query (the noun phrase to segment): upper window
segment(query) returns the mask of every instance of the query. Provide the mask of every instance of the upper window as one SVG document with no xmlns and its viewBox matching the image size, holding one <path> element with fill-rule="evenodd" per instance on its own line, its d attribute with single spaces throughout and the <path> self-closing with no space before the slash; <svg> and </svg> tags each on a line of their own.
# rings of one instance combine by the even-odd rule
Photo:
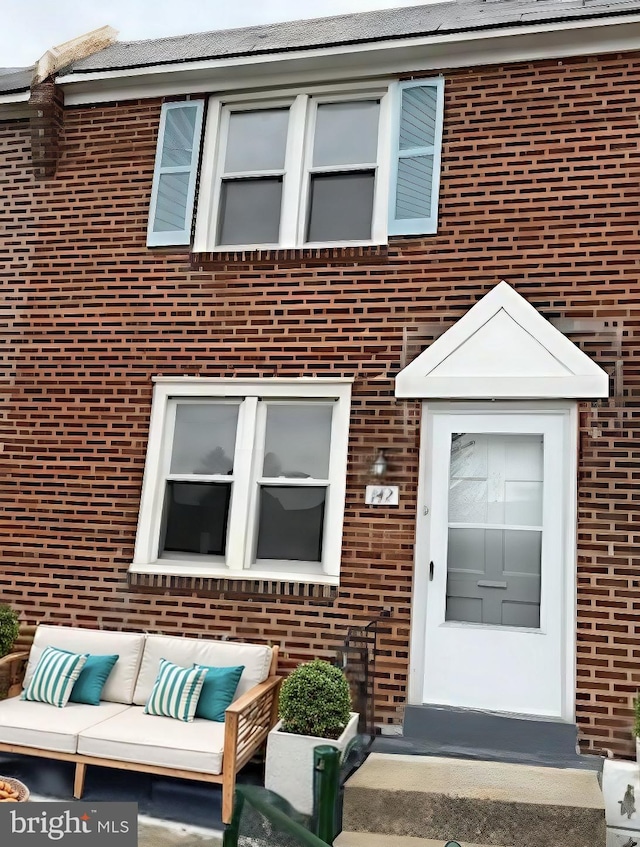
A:
<svg viewBox="0 0 640 847">
<path fill-rule="evenodd" d="M 135 559 L 132 570 L 187 575 L 241 577 L 247 568 L 281 578 L 338 580 L 344 500 L 350 381 L 333 380 L 224 381 L 169 379 L 156 382 Z"/>
<path fill-rule="evenodd" d="M 209 100 L 199 185 L 194 246 L 195 251 L 385 243 L 389 234 L 430 233 L 436 229 L 443 94 L 442 79 L 370 87 L 323 89 L 258 99 L 237 95 Z M 204 101 L 190 101 L 163 105 L 151 203 L 148 245 L 190 244 Z"/>
</svg>

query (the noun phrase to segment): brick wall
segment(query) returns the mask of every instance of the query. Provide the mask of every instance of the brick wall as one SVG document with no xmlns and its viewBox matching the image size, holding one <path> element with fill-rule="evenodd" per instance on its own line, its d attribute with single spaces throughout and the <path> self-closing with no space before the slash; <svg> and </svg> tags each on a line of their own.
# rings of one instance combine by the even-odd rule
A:
<svg viewBox="0 0 640 847">
<path fill-rule="evenodd" d="M 378 666 L 377 719 L 398 722 L 405 701 L 418 457 L 419 404 L 393 399 L 393 377 L 430 340 L 428 324 L 450 325 L 501 279 L 505 279 L 549 318 L 606 321 L 605 334 L 587 330 L 569 336 L 614 375 L 612 400 L 583 406 L 579 490 L 579 567 L 578 716 L 586 749 L 631 754 L 630 701 L 640 681 L 635 623 L 640 611 L 638 456 L 639 330 L 640 55 L 632 54 L 448 71 L 439 235 L 393 240 L 388 249 L 205 257 L 145 248 L 146 221 L 160 102 L 152 101 L 66 109 L 56 176 L 38 181 L 28 174 L 28 127 L 0 127 L 0 167 L 3 183 L 2 362 L 11 361 L 0 413 L 0 592 L 29 619 L 270 640 L 280 644 L 288 667 L 313 656 L 330 656 L 351 623 L 366 623 L 387 607 L 393 611 Z M 128 586 L 149 420 L 152 375 L 196 374 L 214 376 L 355 376 L 341 587 L 336 599 L 320 602 L 278 596 L 233 599 L 188 590 L 145 590 Z M 389 482 L 401 485 L 400 506 L 386 511 L 364 507 L 362 491 L 369 463 L 377 447 L 389 448 Z"/>
</svg>

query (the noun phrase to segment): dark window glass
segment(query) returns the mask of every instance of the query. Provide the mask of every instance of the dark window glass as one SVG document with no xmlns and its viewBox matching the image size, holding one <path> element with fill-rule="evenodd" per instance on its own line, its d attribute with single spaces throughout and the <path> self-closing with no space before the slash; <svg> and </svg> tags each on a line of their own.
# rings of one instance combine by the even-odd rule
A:
<svg viewBox="0 0 640 847">
<path fill-rule="evenodd" d="M 223 181 L 221 191 L 218 244 L 222 245 L 245 244 L 278 244 L 279 238 L 282 186 L 282 177 L 252 178 Z"/>
<path fill-rule="evenodd" d="M 277 559 L 320 562 L 322 555 L 322 544 L 326 491 L 325 487 L 271 486 L 261 486 L 257 554 L 257 559 Z"/>
<path fill-rule="evenodd" d="M 231 491 L 231 483 L 199 483 L 168 481 L 165 498 L 164 541 L 161 547 L 161 553 L 174 552 L 193 553 L 203 555 L 225 555 L 227 528 Z"/>
<path fill-rule="evenodd" d="M 307 242 L 322 242 L 356 240 L 369 240 L 371 236 L 375 176 L 372 170 L 353 173 L 331 174 L 312 174 Z"/>
</svg>

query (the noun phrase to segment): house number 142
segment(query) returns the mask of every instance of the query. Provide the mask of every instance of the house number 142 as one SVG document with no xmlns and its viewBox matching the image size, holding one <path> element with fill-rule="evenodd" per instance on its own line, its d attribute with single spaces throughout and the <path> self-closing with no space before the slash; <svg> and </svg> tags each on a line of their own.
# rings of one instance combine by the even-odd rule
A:
<svg viewBox="0 0 640 847">
<path fill-rule="evenodd" d="M 399 499 L 399 486 L 367 485 L 365 495 L 365 503 L 368 505 L 374 505 L 391 506 L 398 505 Z"/>
</svg>

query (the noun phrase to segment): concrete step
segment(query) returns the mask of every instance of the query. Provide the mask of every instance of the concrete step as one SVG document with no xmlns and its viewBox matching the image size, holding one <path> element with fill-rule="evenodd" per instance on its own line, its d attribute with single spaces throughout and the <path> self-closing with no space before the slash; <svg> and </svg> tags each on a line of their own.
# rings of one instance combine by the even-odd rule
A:
<svg viewBox="0 0 640 847">
<path fill-rule="evenodd" d="M 477 741 L 472 745 L 455 745 L 447 743 L 402 735 L 403 736 L 375 736 L 371 748 L 371 752 L 426 756 L 435 756 L 443 758 L 470 759 L 560 768 L 585 769 L 601 773 L 604 760 L 601 756 L 574 753 L 568 753 L 561 749 L 551 752 L 541 750 L 535 753 L 517 751 L 494 746 L 490 748 L 477 746 Z"/>
<path fill-rule="evenodd" d="M 334 842 L 334 847 L 444 847 L 447 841 L 407 836 L 393 836 L 392 843 L 388 834 L 378 834 L 355 832 L 347 832 L 343 831 Z M 461 847 L 490 847 L 490 845 L 473 844 L 470 842 L 457 840 Z"/>
<path fill-rule="evenodd" d="M 471 760 L 372 753 L 344 787 L 343 828 L 346 832 L 376 833 L 394 837 L 393 847 L 398 836 L 440 840 L 444 844 L 448 839 L 484 845 L 530 847 L 606 847 L 604 804 L 596 773 L 592 771 Z"/>
</svg>

